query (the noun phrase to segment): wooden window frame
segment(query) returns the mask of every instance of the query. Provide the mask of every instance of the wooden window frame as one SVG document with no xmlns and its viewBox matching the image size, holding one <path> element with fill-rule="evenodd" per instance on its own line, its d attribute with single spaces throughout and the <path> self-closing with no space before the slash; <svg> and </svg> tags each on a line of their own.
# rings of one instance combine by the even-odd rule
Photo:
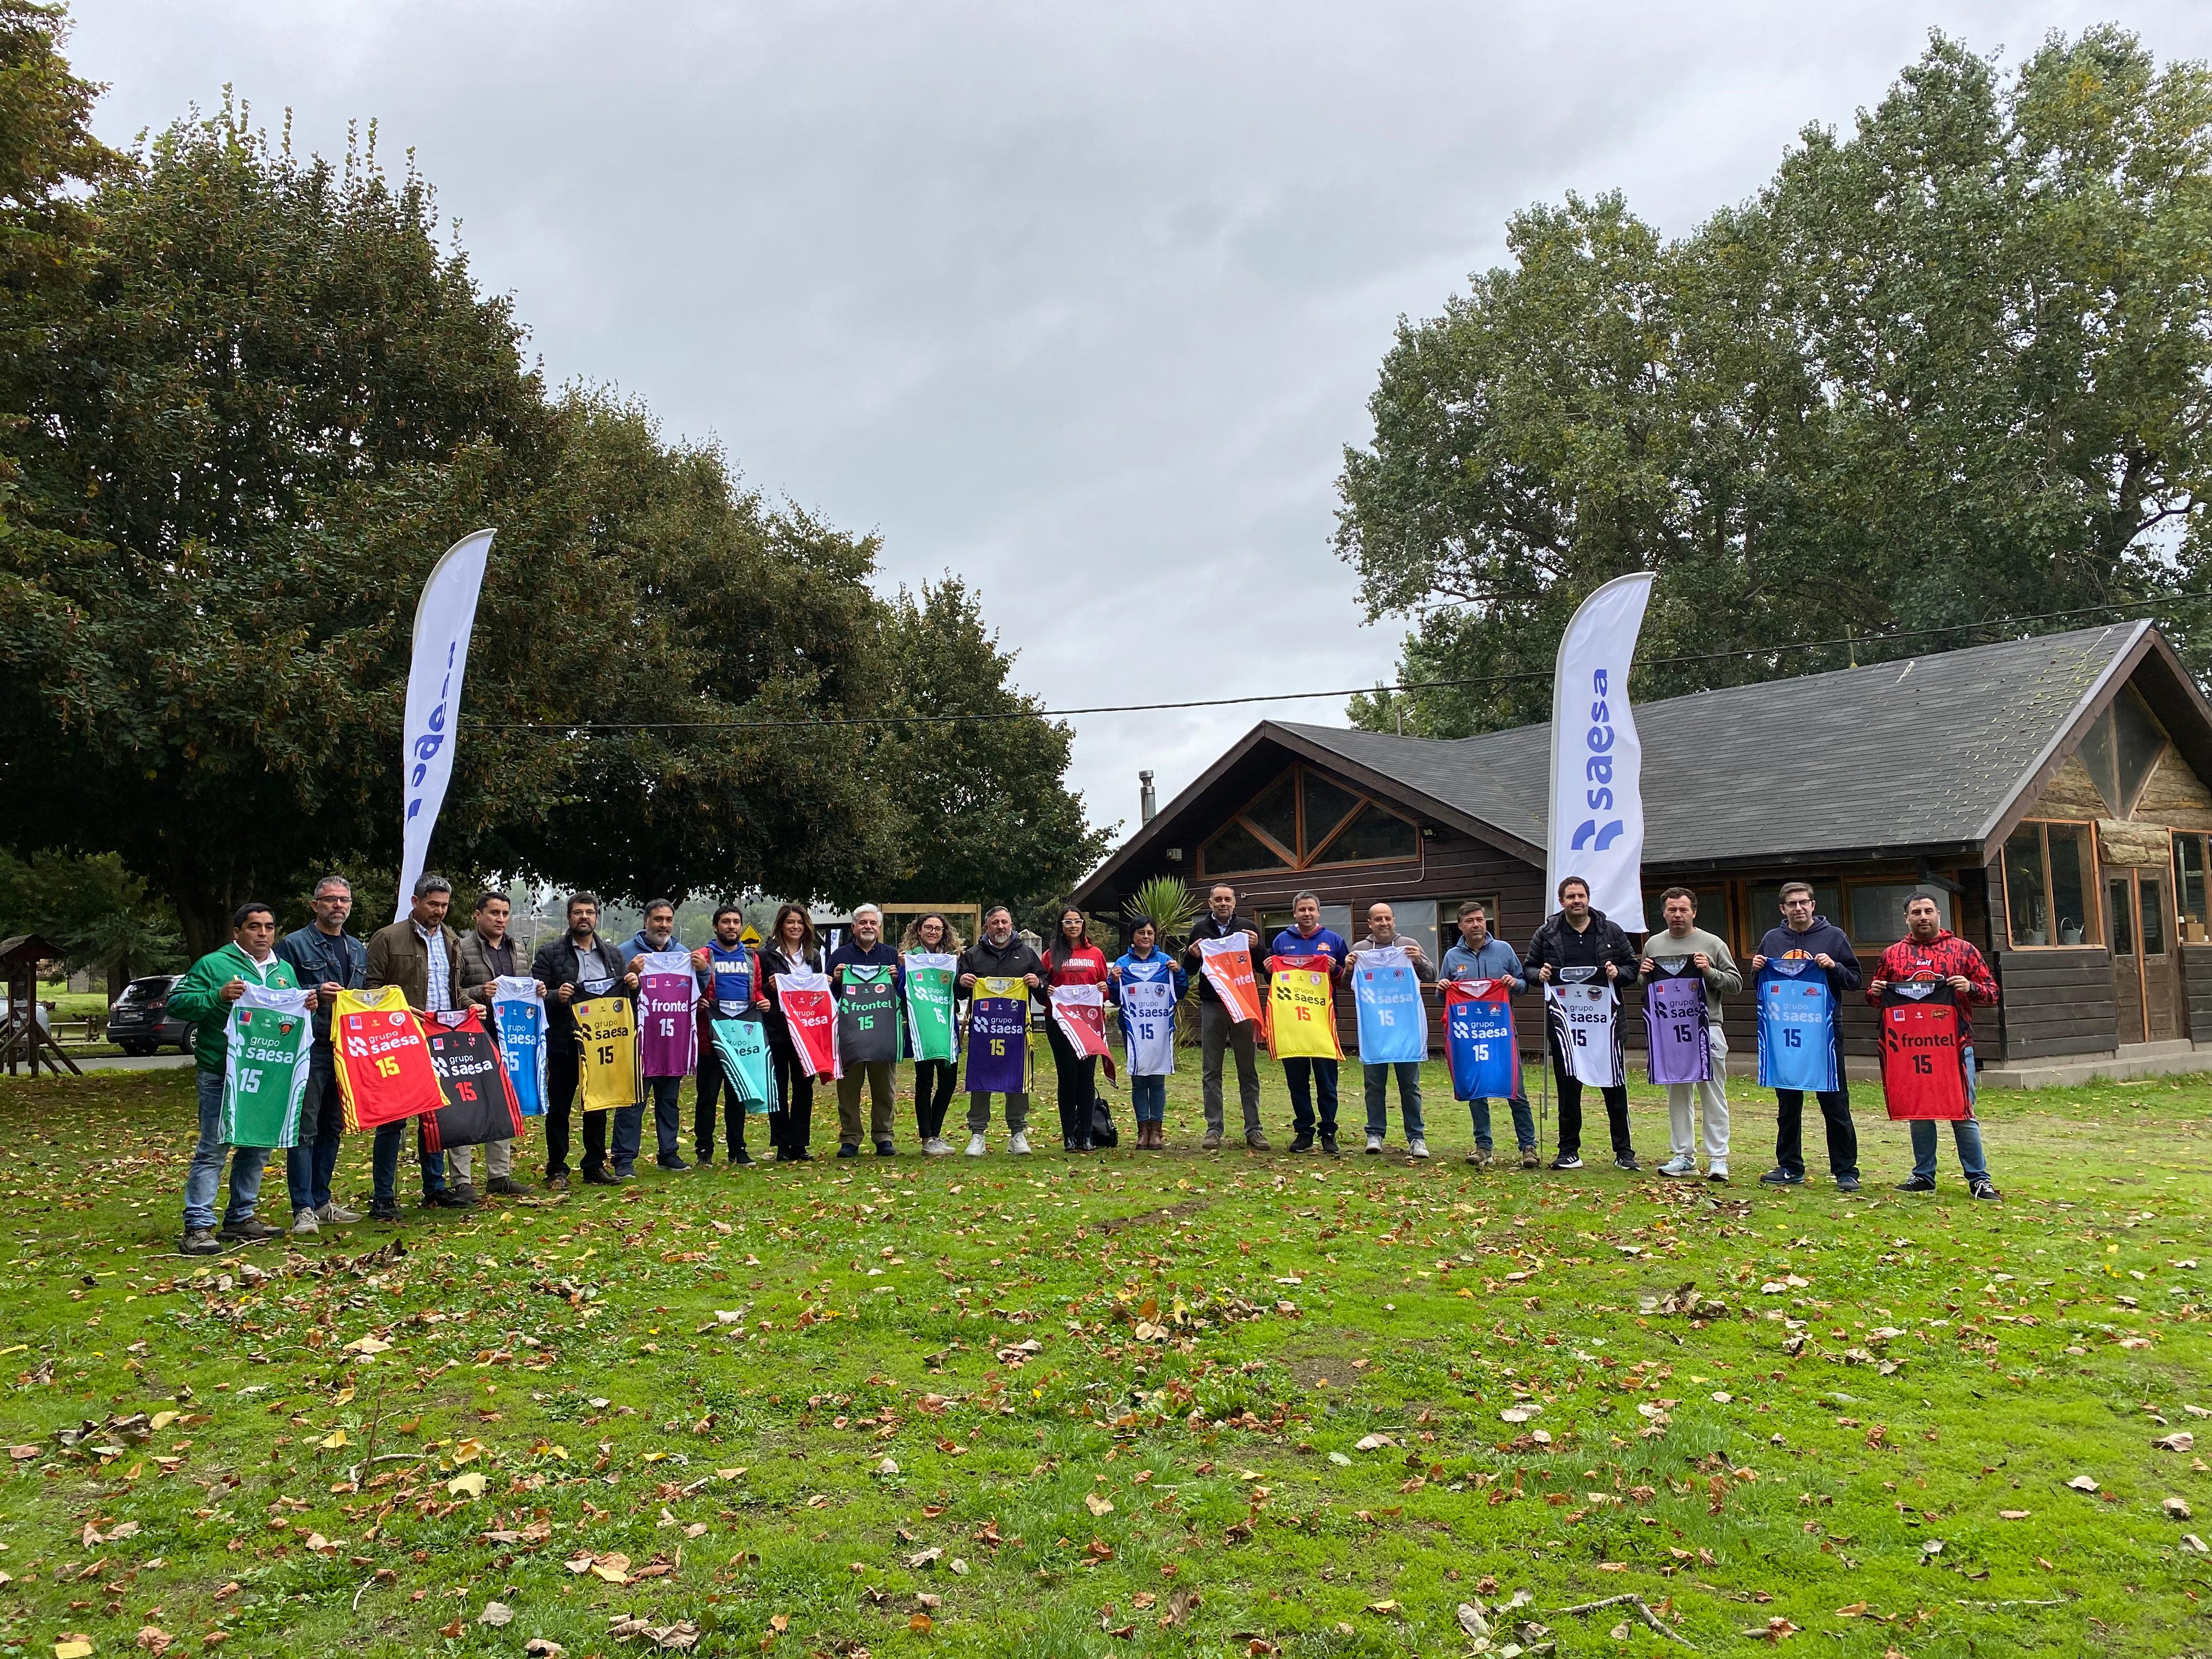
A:
<svg viewBox="0 0 2212 1659">
<path fill-rule="evenodd" d="M 2169 877 L 2172 889 L 2170 908 L 2175 913 L 2176 947 L 2197 942 L 2187 939 L 2181 911 L 2184 885 L 2179 858 L 2180 845 L 2185 840 L 2196 842 L 2206 859 L 2204 878 L 2207 913 L 2212 913 L 2212 834 L 2197 830 L 2169 829 Z M 2212 935 L 2212 914 L 2208 914 L 2202 921 Z"/>
<path fill-rule="evenodd" d="M 2086 820 L 2022 819 L 2012 833 L 2032 827 L 2038 830 L 2044 896 L 2047 911 L 2051 907 L 2054 885 L 2049 845 L 2050 830 L 2055 826 L 2087 833 L 2090 868 L 2084 872 L 2084 886 L 2091 890 L 2083 918 L 2085 928 L 2094 924 L 2096 933 L 2071 946 L 2051 939 L 2041 945 L 2020 942 L 2012 933 L 2008 869 L 2001 850 L 1997 862 L 2000 872 L 2006 948 L 2012 951 L 2073 950 L 2099 947 L 2108 936 L 2105 923 L 2105 895 L 2100 878 L 2104 867 L 2099 851 L 2094 823 Z"/>
<path fill-rule="evenodd" d="M 1304 775 L 1309 763 L 1299 760 L 1271 777 L 1196 848 L 1197 878 L 1204 881 L 1232 877 L 1261 878 L 1372 869 L 1380 866 L 1421 865 L 1426 843 L 1419 823 L 1389 802 L 1322 769 L 1316 769 L 1336 787 L 1355 796 L 1354 805 L 1317 839 L 1310 834 L 1305 817 Z M 1414 852 L 1408 857 L 1320 862 L 1330 845 L 1350 828 L 1371 805 L 1406 824 L 1413 831 Z M 1290 777 L 1300 847 L 1311 848 L 1302 856 L 1244 816 L 1244 809 L 1277 788 L 1286 777 Z M 1215 869 L 1207 859 L 1211 845 L 1231 827 L 1240 827 L 1284 860 L 1282 866 Z"/>
</svg>

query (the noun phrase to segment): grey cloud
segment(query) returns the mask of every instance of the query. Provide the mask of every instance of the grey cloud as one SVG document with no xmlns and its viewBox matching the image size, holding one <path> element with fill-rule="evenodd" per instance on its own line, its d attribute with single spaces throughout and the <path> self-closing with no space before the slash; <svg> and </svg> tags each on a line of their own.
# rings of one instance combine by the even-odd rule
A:
<svg viewBox="0 0 2212 1659">
<path fill-rule="evenodd" d="M 2212 51 L 2212 10 L 2194 4 L 1856 6 L 1260 6 L 172 4 L 103 0 L 81 9 L 76 58 L 112 87 L 100 123 L 116 139 L 237 88 L 271 124 L 291 105 L 300 143 L 335 149 L 350 118 L 377 117 L 386 162 L 412 147 L 488 286 L 514 292 L 552 376 L 613 382 L 647 400 L 673 432 L 719 438 L 755 484 L 884 536 L 887 582 L 958 570 L 979 584 L 1030 688 L 1061 705 L 1364 684 L 1389 672 L 1399 627 L 1362 627 L 1349 576 L 1328 550 L 1340 448 L 1366 438 L 1365 398 L 1397 316 L 1431 314 L 1468 273 L 1500 258 L 1504 217 L 1528 201 L 1620 185 L 1639 211 L 1673 231 L 1756 189 L 1804 122 L 1847 122 L 1941 25 L 1986 51 L 2116 15 L 2169 57 Z M 1250 708 L 1080 721 L 1076 778 L 1101 819 L 1133 818 L 1136 768 L 1151 765 L 1170 795 L 1263 711 Z M 1277 712 L 1333 719 L 1334 705 L 1302 702 Z"/>
</svg>

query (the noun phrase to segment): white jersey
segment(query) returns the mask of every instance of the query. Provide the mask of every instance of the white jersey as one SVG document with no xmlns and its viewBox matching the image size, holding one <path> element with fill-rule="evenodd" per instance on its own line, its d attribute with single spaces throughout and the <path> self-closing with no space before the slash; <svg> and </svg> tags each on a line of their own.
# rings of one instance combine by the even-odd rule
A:
<svg viewBox="0 0 2212 1659">
<path fill-rule="evenodd" d="M 1546 1004 L 1553 1044 L 1562 1060 L 1565 1074 L 1589 1087 L 1613 1088 L 1623 1082 L 1618 996 L 1609 981 L 1572 984 L 1547 984 L 1545 988 Z"/>
</svg>

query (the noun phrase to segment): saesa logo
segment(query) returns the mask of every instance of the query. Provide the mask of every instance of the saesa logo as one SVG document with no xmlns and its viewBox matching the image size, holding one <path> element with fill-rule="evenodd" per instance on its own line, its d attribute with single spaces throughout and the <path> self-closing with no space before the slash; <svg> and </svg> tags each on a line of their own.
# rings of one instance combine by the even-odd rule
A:
<svg viewBox="0 0 2212 1659">
<path fill-rule="evenodd" d="M 1616 740 L 1607 700 L 1609 685 L 1607 671 L 1601 667 L 1592 672 L 1590 724 L 1584 735 L 1585 754 L 1586 806 L 1595 814 L 1614 810 L 1613 748 Z M 1581 823 L 1571 840 L 1571 849 L 1604 851 L 1625 831 L 1624 821 L 1617 817 L 1601 820 L 1595 815 Z"/>
</svg>

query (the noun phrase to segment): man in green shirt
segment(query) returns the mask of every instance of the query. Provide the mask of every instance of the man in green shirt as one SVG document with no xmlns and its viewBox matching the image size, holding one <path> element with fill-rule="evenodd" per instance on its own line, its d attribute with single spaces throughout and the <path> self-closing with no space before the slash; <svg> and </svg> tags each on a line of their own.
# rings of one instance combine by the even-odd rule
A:
<svg viewBox="0 0 2212 1659">
<path fill-rule="evenodd" d="M 199 1130 L 185 1180 L 182 1254 L 218 1255 L 226 1243 L 253 1243 L 283 1236 L 283 1230 L 258 1220 L 254 1215 L 268 1149 L 228 1146 L 222 1138 L 221 1121 L 228 1043 L 227 1017 L 249 983 L 268 988 L 298 988 L 292 968 L 275 954 L 276 920 L 269 906 L 250 901 L 234 913 L 234 942 L 198 959 L 170 992 L 169 1012 L 193 1024 Z M 229 1154 L 229 1201 L 218 1234 L 213 1204 L 222 1183 L 225 1152 Z M 306 1000 L 312 1010 L 316 998 L 311 990 Z"/>
</svg>

